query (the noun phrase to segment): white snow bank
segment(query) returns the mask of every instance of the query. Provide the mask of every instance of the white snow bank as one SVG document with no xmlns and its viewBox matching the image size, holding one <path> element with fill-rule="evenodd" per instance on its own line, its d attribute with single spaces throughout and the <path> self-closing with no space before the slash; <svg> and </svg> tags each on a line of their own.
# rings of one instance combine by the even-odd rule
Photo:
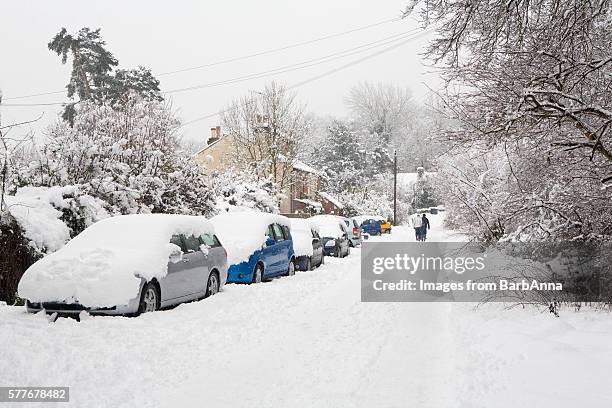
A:
<svg viewBox="0 0 612 408">
<path fill-rule="evenodd" d="M 317 226 L 319 233 L 321 237 L 330 238 L 340 238 L 345 232 L 341 225 L 344 225 L 344 221 L 340 218 L 336 216 L 330 215 L 319 215 L 309 218 L 309 219 L 312 224 Z"/>
<path fill-rule="evenodd" d="M 309 220 L 305 219 L 293 218 L 295 219 L 291 219 L 291 232 L 294 251 L 296 256 L 312 256 L 313 252 L 312 241 L 312 232 L 313 226 Z M 319 228 L 313 228 L 316 230 Z"/>
<path fill-rule="evenodd" d="M 63 213 L 56 208 L 63 208 L 63 193 L 67 187 L 38 188 L 37 187 L 20 188 L 15 196 L 4 196 L 8 211 L 15 219 L 24 231 L 25 236 L 36 250 L 42 253 L 58 251 L 70 238 L 70 230 L 60 218 Z"/>
<path fill-rule="evenodd" d="M 200 235 L 207 233 L 215 233 L 212 224 L 203 217 L 159 214 L 140 214 L 114 217 L 103 220 L 91 226 L 69 242 L 60 250 L 38 261 L 27 270 L 19 283 L 18 290 L 20 297 L 36 302 L 46 301 L 77 302 L 88 307 L 103 307 L 126 304 L 138 295 L 141 277 L 147 280 L 164 277 L 167 272 L 167 265 L 172 246 L 170 240 L 173 234 Z"/>
<path fill-rule="evenodd" d="M 269 224 L 276 223 L 290 227 L 290 220 L 286 217 L 275 214 L 252 211 L 247 212 L 228 212 L 219 214 L 211 219 L 217 235 L 228 254 L 228 264 L 230 265 L 248 261 L 249 257 L 265 243 L 266 239 L 266 231 Z"/>
</svg>

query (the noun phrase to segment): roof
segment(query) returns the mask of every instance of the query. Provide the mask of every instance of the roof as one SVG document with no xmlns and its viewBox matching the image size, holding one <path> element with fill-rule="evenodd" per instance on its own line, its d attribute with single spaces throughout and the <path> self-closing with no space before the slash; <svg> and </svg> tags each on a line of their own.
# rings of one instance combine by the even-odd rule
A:
<svg viewBox="0 0 612 408">
<path fill-rule="evenodd" d="M 193 155 L 194 157 L 202 153 L 208 149 L 209 148 L 219 143 L 220 141 L 225 139 L 226 137 L 226 135 L 222 135 L 219 139 L 209 144 L 208 144 L 198 151 Z"/>
<path fill-rule="evenodd" d="M 328 201 L 338 208 L 340 209 L 344 208 L 343 204 L 337 199 L 331 195 L 325 192 L 318 192 L 319 196 Z"/>
<path fill-rule="evenodd" d="M 323 174 L 318 170 L 317 170 L 305 163 L 301 161 L 296 159 L 293 163 L 293 169 L 321 176 Z"/>
<path fill-rule="evenodd" d="M 307 199 L 295 199 L 293 200 L 313 207 L 318 208 L 322 208 L 322 204 L 319 202 L 313 200 Z"/>
</svg>

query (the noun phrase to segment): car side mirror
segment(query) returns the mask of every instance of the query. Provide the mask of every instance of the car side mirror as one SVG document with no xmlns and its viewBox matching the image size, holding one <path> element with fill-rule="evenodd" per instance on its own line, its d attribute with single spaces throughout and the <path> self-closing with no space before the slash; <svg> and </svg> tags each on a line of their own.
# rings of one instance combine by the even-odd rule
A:
<svg viewBox="0 0 612 408">
<path fill-rule="evenodd" d="M 209 254 L 209 252 L 210 246 L 209 246 L 205 244 L 201 244 L 199 248 L 200 248 L 200 251 L 205 255 L 203 256 L 208 256 Z"/>
<path fill-rule="evenodd" d="M 174 248 L 170 254 L 170 255 L 169 259 L 171 263 L 176 263 L 181 262 L 183 258 L 183 254 L 182 250 L 178 247 Z"/>
</svg>

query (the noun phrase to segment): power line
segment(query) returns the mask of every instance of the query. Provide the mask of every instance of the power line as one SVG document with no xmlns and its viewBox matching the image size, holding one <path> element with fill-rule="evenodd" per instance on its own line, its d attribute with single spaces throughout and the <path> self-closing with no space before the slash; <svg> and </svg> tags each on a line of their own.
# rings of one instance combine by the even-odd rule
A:
<svg viewBox="0 0 612 408">
<path fill-rule="evenodd" d="M 242 76 L 222 81 L 175 89 L 164 92 L 164 94 L 169 94 L 194 90 L 213 87 L 241 82 L 253 79 L 257 79 L 272 75 L 280 74 L 311 67 L 343 58 L 356 54 L 361 53 L 386 45 L 393 43 L 408 37 L 416 32 L 420 31 L 420 29 L 415 29 L 398 34 L 365 44 L 337 52 L 313 59 L 300 62 L 252 74 Z"/>
<path fill-rule="evenodd" d="M 278 52 L 298 47 L 315 43 L 364 30 L 392 22 L 401 20 L 401 17 L 388 19 L 364 26 L 359 27 L 346 31 L 328 35 L 314 39 L 301 42 L 277 48 L 232 58 L 192 67 L 165 72 L 156 74 L 159 76 L 163 76 L 211 67 L 247 59 Z"/>
<path fill-rule="evenodd" d="M 302 81 L 287 88 L 288 89 L 294 89 L 302 86 L 306 84 L 320 79 L 350 67 L 358 64 L 399 47 L 432 31 L 432 29 L 424 30 L 417 34 L 400 42 L 383 49 L 338 67 Z M 224 113 L 228 112 L 230 108 L 225 109 L 215 113 L 199 117 L 183 123 L 181 126 L 182 127 L 207 119 L 215 117 Z M 246 106 L 249 102 L 238 105 L 242 107 Z"/>
<path fill-rule="evenodd" d="M 259 72 L 232 78 L 221 81 L 175 89 L 163 92 L 163 94 L 169 94 L 233 84 L 250 80 L 262 78 L 308 68 L 333 61 L 353 55 L 369 51 L 386 45 L 391 44 L 409 37 L 415 33 L 421 31 L 417 28 L 411 30 L 390 36 L 371 42 L 336 52 L 320 57 Z M 66 102 L 34 103 L 5 104 L 1 106 L 14 107 L 58 106 L 67 104 L 71 102 L 67 101 Z"/>
<path fill-rule="evenodd" d="M 259 56 L 266 55 L 298 47 L 315 43 L 334 38 L 357 32 L 382 25 L 392 22 L 401 20 L 401 17 L 384 20 L 338 33 L 331 34 L 321 37 L 277 48 L 231 58 L 197 66 L 179 69 L 156 74 L 156 76 L 164 76 L 221 65 L 252 58 Z M 31 94 L 12 97 L 5 97 L 4 100 L 16 100 L 49 95 L 62 94 L 66 92 L 64 89 L 60 91 L 54 91 Z M 36 106 L 34 105 L 23 105 L 26 106 Z"/>
</svg>

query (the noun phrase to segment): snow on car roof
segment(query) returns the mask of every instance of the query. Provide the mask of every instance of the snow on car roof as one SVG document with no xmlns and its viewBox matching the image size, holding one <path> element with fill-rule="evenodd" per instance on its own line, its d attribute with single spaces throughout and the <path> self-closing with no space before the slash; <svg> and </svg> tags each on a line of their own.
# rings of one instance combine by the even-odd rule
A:
<svg viewBox="0 0 612 408">
<path fill-rule="evenodd" d="M 138 295 L 141 277 L 147 280 L 164 277 L 167 273 L 168 261 L 173 245 L 169 243 L 173 234 L 198 235 L 215 232 L 212 224 L 203 217 L 161 214 L 139 214 L 113 217 L 102 220 L 94 224 L 70 241 L 61 249 L 36 262 L 25 272 L 18 286 L 19 295 L 34 302 L 53 301 L 81 304 L 88 307 L 103 307 L 127 304 Z"/>
<path fill-rule="evenodd" d="M 247 211 L 245 212 L 227 212 L 219 214 L 211 219 L 217 236 L 228 253 L 228 262 L 230 265 L 248 261 L 249 257 L 265 243 L 266 237 L 266 231 L 269 224 L 276 223 L 290 227 L 290 220 L 286 217 L 276 214 L 266 213 L 255 211 Z"/>
<path fill-rule="evenodd" d="M 321 237 L 332 238 L 340 238 L 344 233 L 343 227 L 344 223 L 341 218 L 333 215 L 317 215 L 309 218 L 312 224 L 317 225 L 319 229 L 319 233 Z"/>
</svg>

